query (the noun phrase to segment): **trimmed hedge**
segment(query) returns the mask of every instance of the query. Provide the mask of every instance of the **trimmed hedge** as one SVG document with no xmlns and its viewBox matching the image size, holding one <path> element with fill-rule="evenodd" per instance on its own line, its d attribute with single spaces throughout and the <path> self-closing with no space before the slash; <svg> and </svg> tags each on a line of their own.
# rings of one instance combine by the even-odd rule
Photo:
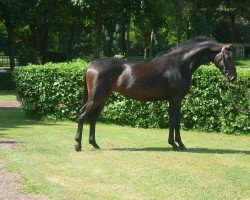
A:
<svg viewBox="0 0 250 200">
<path fill-rule="evenodd" d="M 76 119 L 78 111 L 82 105 L 83 87 L 83 77 L 87 63 L 79 60 L 75 62 L 55 64 L 48 63 L 42 66 L 37 66 L 31 65 L 24 68 L 16 69 L 14 72 L 19 101 L 23 104 L 24 109 L 29 116 L 38 118 L 52 116 L 58 118 Z M 184 100 L 182 107 L 182 128 L 187 129 L 196 129 L 204 131 L 219 131 L 228 133 L 241 134 L 250 132 L 249 116 L 244 115 L 238 112 L 232 105 L 228 91 L 228 87 L 225 79 L 215 67 L 207 66 L 202 66 L 195 73 L 192 80 L 192 87 L 190 92 Z M 101 121 L 115 123 L 137 127 L 145 127 L 164 128 L 168 127 L 168 102 L 149 102 L 143 103 L 127 99 L 115 93 L 114 93 L 109 100 L 103 111 Z M 238 80 L 233 87 L 233 96 L 236 101 L 237 105 L 243 109 L 248 109 L 249 102 L 250 70 L 238 70 Z"/>
<path fill-rule="evenodd" d="M 87 65 L 87 63 L 78 59 L 76 62 L 64 63 L 60 63 L 56 64 L 48 63 L 44 65 L 39 66 L 35 65 L 30 65 L 27 67 L 19 68 L 14 70 L 14 77 L 17 87 L 18 99 L 22 104 L 25 111 L 29 117 L 34 118 L 48 117 L 59 118 L 75 119 L 77 115 L 79 106 L 81 105 L 83 94 L 83 83 L 84 69 Z"/>
</svg>

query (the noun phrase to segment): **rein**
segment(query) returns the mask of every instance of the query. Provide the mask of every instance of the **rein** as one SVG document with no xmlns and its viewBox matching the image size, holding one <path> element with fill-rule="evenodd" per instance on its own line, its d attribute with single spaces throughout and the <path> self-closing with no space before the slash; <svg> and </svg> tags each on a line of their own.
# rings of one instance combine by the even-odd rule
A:
<svg viewBox="0 0 250 200">
<path fill-rule="evenodd" d="M 248 109 L 244 110 L 239 107 L 235 102 L 233 98 L 231 86 L 230 81 L 226 82 L 228 83 L 228 88 L 230 96 L 231 103 L 233 104 L 233 105 L 238 111 L 239 112 L 248 116 L 250 115 L 250 109 Z"/>
</svg>

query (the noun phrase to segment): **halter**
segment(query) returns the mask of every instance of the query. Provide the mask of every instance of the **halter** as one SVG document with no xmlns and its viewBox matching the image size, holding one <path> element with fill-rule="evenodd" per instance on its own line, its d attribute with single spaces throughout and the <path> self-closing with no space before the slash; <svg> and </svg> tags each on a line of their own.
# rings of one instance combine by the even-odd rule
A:
<svg viewBox="0 0 250 200">
<path fill-rule="evenodd" d="M 227 64 L 225 60 L 225 55 L 224 55 L 226 47 L 225 45 L 224 48 L 223 46 L 219 54 L 218 53 L 216 57 L 218 56 L 220 57 L 216 63 L 214 63 L 218 66 L 222 66 L 222 70 L 221 70 L 223 75 L 227 76 L 227 78 L 230 80 L 228 81 L 232 81 L 234 78 L 234 76 L 228 76 L 229 75 L 229 71 L 228 69 L 232 68 L 231 66 L 227 66 Z"/>
<path fill-rule="evenodd" d="M 220 56 L 220 60 L 219 58 L 218 61 L 216 64 L 217 66 L 221 63 L 222 68 L 223 66 L 222 73 L 227 76 L 229 73 L 229 71 L 227 69 L 224 56 L 224 52 L 226 47 L 224 47 L 226 46 L 222 47 L 221 52 L 216 56 Z"/>
</svg>

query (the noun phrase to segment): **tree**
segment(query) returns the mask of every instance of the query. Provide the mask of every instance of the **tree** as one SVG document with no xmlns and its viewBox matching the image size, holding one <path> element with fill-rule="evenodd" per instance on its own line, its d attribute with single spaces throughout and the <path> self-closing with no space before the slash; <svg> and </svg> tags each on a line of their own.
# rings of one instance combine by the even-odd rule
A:
<svg viewBox="0 0 250 200">
<path fill-rule="evenodd" d="M 102 0 L 90 1 L 92 0 L 73 0 L 71 1 L 78 5 L 83 9 L 86 10 L 88 14 L 91 14 L 91 17 L 89 16 L 87 16 L 91 18 L 94 14 L 95 33 L 95 41 L 94 39 L 95 45 L 95 58 L 99 58 L 100 57 L 101 45 L 102 30 L 103 24 L 103 14 L 105 10 L 106 9 L 104 9 L 108 2 L 107 1 L 105 5 Z"/>
<path fill-rule="evenodd" d="M 15 65 L 15 61 L 14 42 L 14 30 L 16 22 L 19 16 L 21 9 L 21 2 L 16 0 L 0 0 L 0 16 L 3 20 L 4 24 L 6 28 L 7 34 L 7 52 L 10 59 L 10 67 L 12 71 Z"/>
<path fill-rule="evenodd" d="M 154 43 L 153 41 L 154 37 L 154 33 L 165 23 L 165 1 L 161 0 L 149 1 L 151 0 L 143 0 L 140 5 L 140 9 L 136 10 L 134 22 L 136 26 L 136 30 L 138 31 L 138 39 L 143 43 L 144 47 L 144 58 L 146 58 L 149 56 L 149 52 L 151 52 L 151 56 L 152 55 Z"/>
</svg>

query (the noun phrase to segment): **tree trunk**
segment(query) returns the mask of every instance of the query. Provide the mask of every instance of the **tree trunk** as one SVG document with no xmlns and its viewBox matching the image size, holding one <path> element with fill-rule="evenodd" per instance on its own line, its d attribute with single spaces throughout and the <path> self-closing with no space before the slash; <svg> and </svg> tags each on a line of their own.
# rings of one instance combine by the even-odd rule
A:
<svg viewBox="0 0 250 200">
<path fill-rule="evenodd" d="M 15 61 L 14 46 L 14 27 L 12 23 L 11 23 L 5 28 L 7 29 L 8 39 L 8 53 L 10 61 L 10 70 L 12 71 L 14 69 L 15 65 Z"/>
<path fill-rule="evenodd" d="M 183 19 L 182 16 L 182 2 L 181 0 L 177 0 L 176 3 L 176 10 L 177 8 L 176 16 L 177 32 L 177 42 L 179 43 L 181 42 L 182 32 L 182 23 Z"/>
<path fill-rule="evenodd" d="M 69 50 L 69 58 L 71 61 L 73 57 L 72 53 L 73 55 L 73 45 L 75 34 L 75 21 L 72 22 L 70 37 Z"/>
<path fill-rule="evenodd" d="M 148 54 L 149 50 L 148 47 L 145 47 L 144 50 L 144 59 L 147 59 L 149 54 L 149 52 Z"/>
<path fill-rule="evenodd" d="M 152 28 L 150 39 L 150 44 L 149 53 L 149 57 L 152 58 L 153 56 L 154 42 L 154 31 Z"/>
<path fill-rule="evenodd" d="M 5 25 L 7 32 L 7 51 L 10 61 L 10 69 L 13 70 L 15 65 L 15 61 L 14 46 L 14 25 L 12 21 L 10 13 L 8 13 L 7 10 L 4 14 Z"/>
<path fill-rule="evenodd" d="M 128 57 L 129 55 L 130 41 L 130 16 L 129 18 L 126 29 L 126 51 L 125 56 Z"/>
<path fill-rule="evenodd" d="M 232 14 L 231 12 L 230 21 L 230 28 L 231 26 L 230 34 L 230 38 L 231 42 L 235 42 L 235 37 L 236 23 L 235 24 L 236 20 L 236 14 L 234 11 Z"/>
<path fill-rule="evenodd" d="M 196 34 L 196 17 L 197 7 L 197 3 L 198 2 L 194 1 L 192 3 L 192 8 L 191 13 L 192 11 L 191 16 L 191 22 L 190 20 L 191 24 L 191 37 L 194 38 Z"/>
<path fill-rule="evenodd" d="M 45 24 L 41 30 L 40 39 L 40 45 L 39 50 L 41 58 L 41 60 L 42 64 L 46 63 L 48 61 L 47 58 L 48 41 L 48 30 L 49 32 L 48 26 L 47 28 Z"/>
<path fill-rule="evenodd" d="M 110 23 L 108 25 L 108 27 L 107 27 L 109 39 L 108 44 L 107 57 L 112 57 L 113 55 L 113 49 L 114 35 L 116 23 L 115 22 L 115 16 L 113 16 L 112 18 L 111 16 Z"/>
<path fill-rule="evenodd" d="M 101 43 L 102 29 L 102 13 L 101 8 L 97 7 L 96 6 L 95 15 L 95 41 L 96 45 L 95 50 L 95 58 L 100 58 Z"/>
<path fill-rule="evenodd" d="M 121 28 L 121 46 L 122 54 L 125 54 L 126 52 L 126 25 L 124 19 L 122 19 Z"/>
</svg>

